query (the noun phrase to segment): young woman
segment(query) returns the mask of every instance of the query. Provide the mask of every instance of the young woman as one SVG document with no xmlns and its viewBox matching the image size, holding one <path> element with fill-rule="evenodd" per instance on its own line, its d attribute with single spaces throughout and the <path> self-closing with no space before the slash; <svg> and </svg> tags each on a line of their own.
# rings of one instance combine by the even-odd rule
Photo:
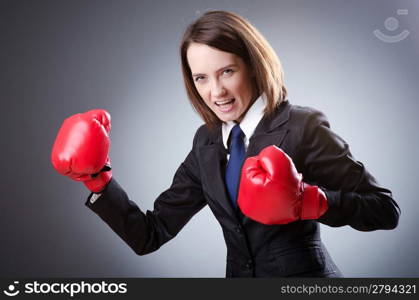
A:
<svg viewBox="0 0 419 300">
<path fill-rule="evenodd" d="M 282 67 L 274 51 L 258 31 L 243 18 L 230 12 L 212 11 L 204 14 L 186 29 L 180 47 L 183 75 L 187 94 L 193 106 L 205 122 L 196 132 L 192 149 L 175 174 L 172 185 L 155 200 L 154 210 L 143 213 L 112 176 L 108 155 L 109 145 L 110 115 L 101 109 L 69 117 L 62 125 L 52 151 L 52 163 L 59 172 L 84 183 L 92 192 L 85 204 L 102 218 L 137 254 L 142 255 L 155 251 L 175 236 L 199 210 L 208 205 L 221 225 L 227 248 L 226 277 L 300 276 L 309 277 L 342 277 L 341 273 L 330 257 L 320 238 L 319 222 L 333 227 L 348 225 L 360 231 L 396 228 L 399 216 L 399 209 L 389 190 L 379 186 L 372 175 L 351 155 L 347 143 L 332 131 L 325 115 L 316 109 L 294 105 L 287 100 L 287 91 L 284 85 Z"/>
</svg>

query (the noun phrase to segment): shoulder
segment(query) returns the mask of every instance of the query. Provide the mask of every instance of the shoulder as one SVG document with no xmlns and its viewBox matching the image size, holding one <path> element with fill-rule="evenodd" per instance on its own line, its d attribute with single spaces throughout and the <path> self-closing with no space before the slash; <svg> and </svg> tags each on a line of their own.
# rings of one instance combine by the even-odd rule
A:
<svg viewBox="0 0 419 300">
<path fill-rule="evenodd" d="M 293 104 L 288 100 L 281 103 L 276 109 L 272 115 L 266 117 L 264 122 L 266 123 L 265 125 L 269 128 L 284 128 L 280 125 L 290 128 L 299 128 L 304 127 L 309 124 L 321 124 L 329 127 L 329 123 L 327 117 L 323 112 L 318 109 L 308 106 L 302 106 Z"/>
<path fill-rule="evenodd" d="M 308 143 L 310 139 L 314 138 L 315 136 L 324 135 L 330 132 L 330 125 L 327 117 L 322 111 L 316 108 L 309 106 L 296 105 L 287 103 L 282 112 L 283 117 L 285 115 L 286 122 L 282 122 L 282 126 L 277 126 L 276 131 L 287 129 L 288 140 L 291 144 L 300 147 L 303 143 Z"/>
<path fill-rule="evenodd" d="M 203 124 L 196 130 L 193 141 L 193 148 L 198 147 L 200 146 L 209 144 L 211 140 L 212 140 L 215 133 L 215 132 L 210 130 L 206 124 Z"/>
<path fill-rule="evenodd" d="M 297 122 L 301 124 L 301 123 L 305 125 L 312 124 L 323 124 L 329 127 L 329 122 L 327 117 L 323 112 L 318 109 L 308 106 L 302 106 L 298 105 L 290 104 L 290 121 L 293 122 Z"/>
<path fill-rule="evenodd" d="M 267 127 L 275 128 L 278 130 L 283 130 L 284 128 L 290 130 L 292 135 L 300 136 L 309 131 L 315 130 L 320 127 L 326 127 L 330 128 L 330 125 L 328 119 L 324 113 L 320 110 L 316 108 L 309 106 L 305 106 L 292 104 L 288 101 L 281 104 L 276 111 L 275 114 L 271 120 L 267 121 L 270 125 Z"/>
</svg>

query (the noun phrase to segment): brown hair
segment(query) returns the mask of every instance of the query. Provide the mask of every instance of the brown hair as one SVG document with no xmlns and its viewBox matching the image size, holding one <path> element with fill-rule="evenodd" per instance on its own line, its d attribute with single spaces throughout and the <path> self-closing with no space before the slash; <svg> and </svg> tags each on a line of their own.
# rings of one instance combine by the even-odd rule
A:
<svg viewBox="0 0 419 300">
<path fill-rule="evenodd" d="M 280 103 L 286 99 L 287 93 L 283 80 L 283 71 L 282 66 L 275 52 L 270 45 L 258 30 L 242 17 L 231 12 L 223 11 L 210 11 L 205 13 L 194 22 L 189 25 L 185 31 L 180 46 L 180 51 L 183 77 L 188 97 L 192 105 L 202 118 L 211 130 L 217 125 L 221 124 L 221 120 L 211 111 L 200 96 L 195 86 L 187 59 L 187 51 L 190 44 L 194 42 L 204 44 L 218 49 L 222 51 L 234 54 L 241 58 L 249 68 L 255 73 L 254 86 L 256 87 L 258 95 L 264 94 L 267 101 L 267 105 L 265 111 L 265 115 L 271 114 Z"/>
</svg>

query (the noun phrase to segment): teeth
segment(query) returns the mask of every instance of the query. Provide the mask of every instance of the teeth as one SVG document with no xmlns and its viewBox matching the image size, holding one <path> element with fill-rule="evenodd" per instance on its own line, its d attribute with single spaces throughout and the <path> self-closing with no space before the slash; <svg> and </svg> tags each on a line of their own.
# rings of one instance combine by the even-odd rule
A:
<svg viewBox="0 0 419 300">
<path fill-rule="evenodd" d="M 234 98 L 231 99 L 222 101 L 216 101 L 215 103 L 218 105 L 222 105 L 230 102 L 234 100 Z"/>
</svg>

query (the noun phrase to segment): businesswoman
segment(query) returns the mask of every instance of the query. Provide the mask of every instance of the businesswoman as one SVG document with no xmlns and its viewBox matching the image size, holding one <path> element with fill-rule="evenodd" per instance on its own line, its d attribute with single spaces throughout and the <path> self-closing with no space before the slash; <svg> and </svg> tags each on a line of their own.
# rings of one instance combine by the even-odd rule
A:
<svg viewBox="0 0 419 300">
<path fill-rule="evenodd" d="M 348 225 L 357 230 L 366 231 L 381 229 L 394 229 L 397 225 L 400 211 L 389 190 L 380 186 L 362 163 L 354 159 L 346 142 L 331 130 L 326 116 L 316 109 L 292 104 L 288 100 L 280 62 L 270 45 L 251 24 L 238 15 L 223 11 L 212 11 L 204 14 L 187 28 L 181 41 L 180 50 L 184 82 L 189 100 L 205 123 L 196 132 L 191 150 L 176 172 L 171 186 L 155 200 L 153 211 L 143 212 L 127 195 L 112 175 L 109 156 L 110 115 L 104 110 L 94 110 L 67 118 L 60 129 L 52 151 L 52 162 L 57 171 L 83 183 L 93 192 L 85 204 L 98 215 L 140 256 L 154 251 L 173 238 L 199 210 L 208 205 L 221 225 L 227 248 L 226 277 L 233 277 L 341 277 L 342 274 L 332 260 L 320 238 L 319 222 L 334 227 Z"/>
</svg>

